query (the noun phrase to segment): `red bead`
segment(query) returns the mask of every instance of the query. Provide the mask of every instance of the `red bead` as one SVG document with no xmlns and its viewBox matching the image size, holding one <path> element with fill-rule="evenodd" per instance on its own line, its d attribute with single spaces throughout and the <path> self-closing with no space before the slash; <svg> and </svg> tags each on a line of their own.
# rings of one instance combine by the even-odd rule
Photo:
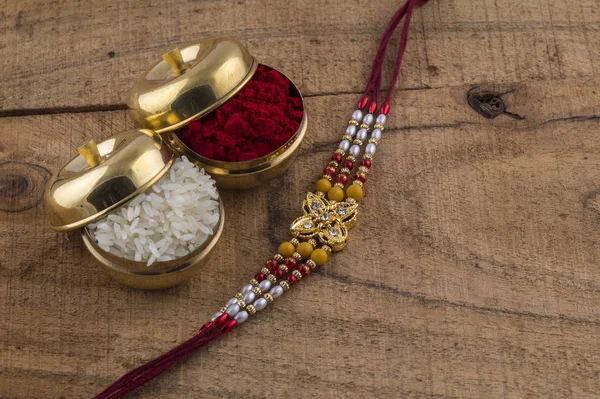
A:
<svg viewBox="0 0 600 399">
<path fill-rule="evenodd" d="M 348 177 L 346 175 L 342 174 L 341 174 L 336 177 L 336 182 L 339 183 L 340 183 L 345 185 L 348 181 Z"/>
<path fill-rule="evenodd" d="M 353 167 L 353 163 L 350 161 L 345 161 L 344 163 L 344 167 L 350 169 L 351 171 Z"/>
<path fill-rule="evenodd" d="M 357 180 L 362 182 L 363 183 L 367 182 L 366 181 L 366 177 L 364 176 L 355 175 L 354 178 L 354 180 Z"/>
<path fill-rule="evenodd" d="M 303 276 L 308 276 L 306 275 L 310 274 L 310 267 L 306 264 L 302 264 L 298 266 L 298 270 L 302 275 Z"/>
<path fill-rule="evenodd" d="M 362 110 L 367 104 L 369 100 L 369 96 L 365 94 L 359 100 L 357 105 L 359 110 L 360 109 Z"/>
<path fill-rule="evenodd" d="M 293 285 L 295 284 L 297 280 L 295 276 L 291 275 L 287 277 L 286 280 L 289 283 L 287 284 Z"/>
<path fill-rule="evenodd" d="M 228 317 L 228 313 L 224 313 L 222 314 L 214 320 L 215 327 L 216 326 L 220 326 L 223 324 L 224 324 Z"/>
<path fill-rule="evenodd" d="M 370 105 L 369 104 L 368 112 L 370 113 L 374 113 L 377 108 L 377 105 L 376 101 L 372 101 Z"/>
<path fill-rule="evenodd" d="M 296 266 L 297 262 L 295 258 L 291 257 L 287 257 L 284 262 L 285 266 L 287 266 L 289 270 L 293 270 Z"/>
<path fill-rule="evenodd" d="M 226 333 L 230 331 L 236 326 L 237 322 L 237 321 L 233 319 L 228 321 L 227 321 L 220 329 L 222 333 Z"/>
<path fill-rule="evenodd" d="M 340 154 L 334 153 L 336 154 L 333 154 L 331 158 L 332 160 L 337 162 L 340 163 L 342 159 L 342 156 Z"/>
<path fill-rule="evenodd" d="M 268 261 L 267 262 L 266 266 L 272 274 L 274 272 L 278 269 L 279 265 L 278 261 L 274 259 L 272 259 Z"/>
<path fill-rule="evenodd" d="M 209 322 L 207 323 L 201 327 L 201 328 L 198 332 L 198 334 L 202 333 L 205 330 L 213 326 L 214 324 L 213 322 Z"/>
<path fill-rule="evenodd" d="M 280 279 L 283 275 L 284 274 L 282 270 L 279 269 L 275 271 L 274 274 L 277 279 Z"/>
<path fill-rule="evenodd" d="M 331 176 L 332 178 L 335 177 L 336 173 L 334 168 L 328 167 L 324 169 L 324 174 L 327 175 Z"/>
<path fill-rule="evenodd" d="M 257 273 L 255 276 L 255 278 L 259 283 L 265 280 L 266 277 L 265 274 L 261 273 Z"/>
<path fill-rule="evenodd" d="M 388 115 L 390 108 L 390 106 L 388 102 L 386 102 L 381 106 L 380 111 L 381 114 Z"/>
<path fill-rule="evenodd" d="M 366 159 L 365 159 L 361 161 L 361 166 L 363 166 L 369 168 L 371 167 L 371 161 Z"/>
</svg>

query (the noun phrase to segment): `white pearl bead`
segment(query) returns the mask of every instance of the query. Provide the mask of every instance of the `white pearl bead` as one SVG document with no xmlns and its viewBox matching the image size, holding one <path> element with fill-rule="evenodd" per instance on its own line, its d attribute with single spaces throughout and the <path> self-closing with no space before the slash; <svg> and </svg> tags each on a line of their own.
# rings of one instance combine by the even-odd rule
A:
<svg viewBox="0 0 600 399">
<path fill-rule="evenodd" d="M 253 286 L 252 284 L 248 284 L 246 285 L 242 288 L 241 293 L 245 293 L 252 290 Z"/>
<path fill-rule="evenodd" d="M 348 151 L 348 150 L 350 146 L 350 141 L 346 140 L 342 140 L 340 143 L 339 148 L 343 150 L 344 151 Z"/>
<path fill-rule="evenodd" d="M 283 293 L 284 291 L 282 286 L 277 285 L 270 290 L 270 294 L 275 298 L 281 296 Z"/>
<path fill-rule="evenodd" d="M 267 305 L 267 300 L 264 298 L 260 298 L 254 302 L 253 305 L 257 311 L 264 309 Z"/>
<path fill-rule="evenodd" d="M 366 114 L 363 119 L 363 123 L 367 124 L 369 125 L 373 123 L 374 117 L 373 115 L 369 113 L 370 114 Z"/>
<path fill-rule="evenodd" d="M 379 114 L 376 120 L 377 125 L 378 124 L 382 124 L 382 125 L 386 123 L 387 117 L 386 119 L 386 115 L 382 114 Z"/>
<path fill-rule="evenodd" d="M 376 151 L 376 145 L 372 143 L 370 143 L 366 146 L 365 151 L 365 153 L 369 155 L 374 155 Z"/>
<path fill-rule="evenodd" d="M 350 135 L 353 138 L 356 133 L 356 131 L 357 129 L 355 125 L 349 125 L 346 130 L 346 134 Z"/>
<path fill-rule="evenodd" d="M 253 302 L 256 297 L 256 295 L 254 292 L 250 291 L 248 292 L 246 292 L 243 297 L 243 301 L 247 304 L 249 304 Z"/>
<path fill-rule="evenodd" d="M 216 313 L 212 316 L 211 321 L 214 322 L 218 317 L 222 315 L 222 312 L 218 312 Z"/>
<path fill-rule="evenodd" d="M 268 280 L 263 280 L 259 285 L 259 287 L 262 292 L 266 292 L 271 286 L 271 282 Z"/>
<path fill-rule="evenodd" d="M 236 324 L 240 324 L 246 321 L 247 320 L 249 315 L 247 311 L 244 310 L 235 315 L 234 320 L 238 323 Z"/>
<path fill-rule="evenodd" d="M 363 115 L 361 110 L 357 110 L 353 112 L 352 117 L 353 120 L 359 121 L 361 120 Z"/>
<path fill-rule="evenodd" d="M 365 141 L 367 138 L 368 133 L 366 129 L 362 128 L 358 131 L 356 139 L 357 138 L 358 140 Z"/>
<path fill-rule="evenodd" d="M 381 135 L 382 133 L 380 129 L 374 129 L 371 135 L 371 138 L 377 140 L 378 142 L 381 138 Z"/>
<path fill-rule="evenodd" d="M 226 304 L 225 306 L 228 307 L 233 304 L 236 303 L 237 303 L 237 298 L 231 298 Z"/>
<path fill-rule="evenodd" d="M 230 316 L 235 316 L 240 310 L 240 306 L 236 304 L 233 304 L 229 306 L 228 305 L 226 313 Z"/>
<path fill-rule="evenodd" d="M 359 157 L 358 156 L 360 153 L 360 147 L 357 145 L 352 145 L 349 151 L 350 154 L 355 157 Z"/>
</svg>

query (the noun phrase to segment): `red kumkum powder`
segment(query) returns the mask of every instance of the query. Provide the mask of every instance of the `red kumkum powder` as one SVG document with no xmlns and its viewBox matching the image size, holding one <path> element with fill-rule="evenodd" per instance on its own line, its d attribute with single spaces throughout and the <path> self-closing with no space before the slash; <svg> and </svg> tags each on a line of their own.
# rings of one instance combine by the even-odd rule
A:
<svg viewBox="0 0 600 399">
<path fill-rule="evenodd" d="M 199 120 L 192 120 L 183 128 L 176 132 L 179 137 L 187 146 L 200 155 L 211 159 L 230 162 L 249 161 L 270 154 L 284 145 L 298 129 L 304 113 L 300 97 L 296 94 L 290 81 L 280 73 L 273 69 L 263 65 L 259 65 L 254 75 L 238 93 L 214 111 Z"/>
</svg>

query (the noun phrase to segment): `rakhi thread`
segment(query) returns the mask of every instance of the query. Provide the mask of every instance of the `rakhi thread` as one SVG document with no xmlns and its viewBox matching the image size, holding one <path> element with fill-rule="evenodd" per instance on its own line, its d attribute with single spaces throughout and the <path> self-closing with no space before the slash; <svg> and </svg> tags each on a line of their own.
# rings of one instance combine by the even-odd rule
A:
<svg viewBox="0 0 600 399">
<path fill-rule="evenodd" d="M 291 231 L 295 238 L 280 245 L 277 252 L 253 278 L 202 327 L 195 336 L 155 359 L 125 374 L 95 397 L 95 399 L 116 399 L 144 384 L 162 373 L 174 364 L 247 320 L 250 316 L 263 309 L 302 279 L 309 276 L 313 269 L 325 265 L 331 252 L 345 248 L 348 231 L 355 223 L 358 212 L 358 203 L 363 195 L 363 188 L 387 119 L 390 107 L 389 103 L 398 78 L 408 38 L 410 21 L 414 8 L 425 5 L 429 0 L 408 0 L 393 16 L 383 34 L 364 93 L 358 101 L 358 109 L 354 112 L 340 143 L 323 172 L 323 176 L 316 184 L 314 193 L 308 193 L 302 207 L 304 215 L 292 222 Z M 381 88 L 383 63 L 389 41 L 403 17 L 404 19 L 394 71 L 384 100 L 380 107 L 378 117 L 374 117 Z M 361 151 L 362 159 L 350 185 L 346 187 Z M 362 113 L 368 104 L 367 114 Z"/>
</svg>

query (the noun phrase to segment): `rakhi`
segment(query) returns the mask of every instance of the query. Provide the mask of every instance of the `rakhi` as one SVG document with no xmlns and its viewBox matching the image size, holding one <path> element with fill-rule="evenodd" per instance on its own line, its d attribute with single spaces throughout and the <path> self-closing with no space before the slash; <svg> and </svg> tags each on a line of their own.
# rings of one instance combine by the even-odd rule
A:
<svg viewBox="0 0 600 399">
<path fill-rule="evenodd" d="M 308 192 L 302 203 L 302 216 L 293 221 L 290 228 L 293 238 L 279 245 L 277 252 L 246 285 L 217 312 L 192 338 L 153 360 L 127 373 L 95 397 L 96 399 L 117 398 L 153 379 L 175 363 L 218 337 L 231 331 L 310 275 L 312 270 L 325 265 L 332 253 L 342 250 L 346 245 L 349 229 L 353 227 L 357 219 L 359 203 L 364 193 L 364 186 L 385 127 L 391 99 L 398 77 L 407 42 L 410 22 L 414 8 L 424 5 L 429 0 L 408 0 L 393 16 L 383 34 L 364 93 L 360 98 L 337 149 L 324 169 L 322 178 L 316 182 L 314 192 Z M 383 63 L 388 43 L 398 25 L 404 19 L 394 71 L 384 100 L 379 107 L 377 103 L 381 88 Z M 350 177 L 355 168 L 357 173 Z"/>
</svg>

